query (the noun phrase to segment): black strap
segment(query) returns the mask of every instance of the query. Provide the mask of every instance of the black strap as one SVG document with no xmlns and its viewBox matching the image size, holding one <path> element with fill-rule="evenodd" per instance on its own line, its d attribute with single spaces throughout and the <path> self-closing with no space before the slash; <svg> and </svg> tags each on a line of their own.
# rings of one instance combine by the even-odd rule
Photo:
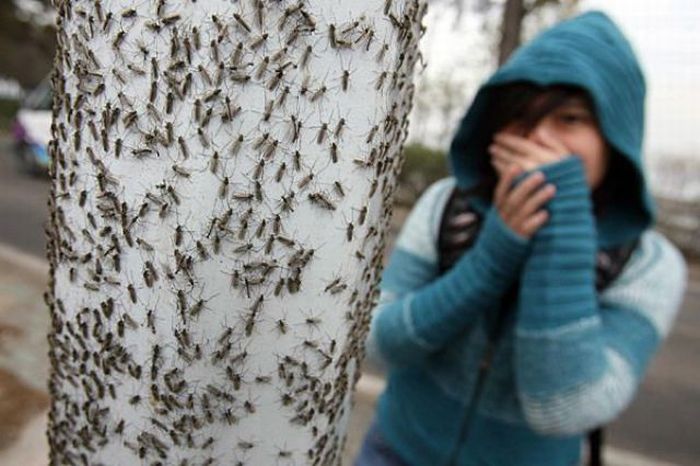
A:
<svg viewBox="0 0 700 466">
<path fill-rule="evenodd" d="M 438 237 L 439 265 L 439 273 L 441 274 L 448 270 L 459 258 L 464 252 L 472 246 L 478 235 L 481 225 L 481 215 L 471 207 L 469 199 L 474 192 L 454 188 L 443 210 Z M 468 224 L 455 225 L 456 220 L 465 215 L 471 217 Z"/>
<path fill-rule="evenodd" d="M 602 448 L 604 443 L 604 429 L 601 427 L 599 427 L 594 430 L 588 433 L 589 451 L 589 459 L 588 466 L 603 466 Z"/>
<path fill-rule="evenodd" d="M 470 197 L 476 194 L 474 190 L 463 190 L 455 187 L 452 192 L 444 209 L 442 215 L 438 237 L 439 272 L 444 274 L 474 243 L 481 229 L 482 218 L 470 204 Z M 619 275 L 638 244 L 638 239 L 619 247 L 598 250 L 596 261 L 596 290 L 599 292 L 611 284 Z M 589 452 L 589 466 L 603 466 L 602 451 L 604 437 L 602 426 L 588 432 Z M 506 316 L 504 312 L 498 312 L 490 332 L 490 352 L 494 349 L 499 339 Z M 500 309 L 507 308 L 509 302 L 517 297 L 517 282 L 506 294 Z M 466 432 L 465 425 L 460 430 L 460 438 L 455 448 L 458 448 Z M 480 379 L 484 379 L 488 368 L 480 369 Z M 450 461 L 456 461 L 456 449 L 451 456 Z M 470 220 L 465 223 L 466 218 Z"/>
</svg>

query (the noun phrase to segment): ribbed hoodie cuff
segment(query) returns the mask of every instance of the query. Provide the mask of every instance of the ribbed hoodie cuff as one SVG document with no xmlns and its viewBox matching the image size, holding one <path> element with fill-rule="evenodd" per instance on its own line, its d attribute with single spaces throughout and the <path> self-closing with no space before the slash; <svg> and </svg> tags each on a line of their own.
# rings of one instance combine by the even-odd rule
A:
<svg viewBox="0 0 700 466">
<path fill-rule="evenodd" d="M 564 250 L 568 251 L 570 247 L 579 248 L 583 246 L 589 248 L 595 244 L 595 229 L 592 214 L 592 202 L 583 162 L 578 156 L 572 155 L 557 162 L 540 167 L 540 171 L 543 173 L 547 182 L 555 185 L 557 190 L 555 197 L 549 202 L 546 207 L 550 214 L 547 222 L 536 234 L 536 238 L 543 239 L 547 237 L 548 241 L 533 241 L 533 249 L 538 250 L 542 248 L 549 250 L 563 242 Z M 556 241 L 557 245 L 550 243 Z"/>
<path fill-rule="evenodd" d="M 572 156 L 540 168 L 548 182 L 555 184 L 558 191 L 547 207 L 550 212 L 549 220 L 533 237 L 531 253 L 524 267 L 520 296 L 519 328 L 524 329 L 553 328 L 565 325 L 574 320 L 589 316 L 595 308 L 595 272 L 596 232 L 589 189 L 582 160 L 577 156 Z"/>
<path fill-rule="evenodd" d="M 502 290 L 507 289 L 518 274 L 520 269 L 529 250 L 530 240 L 518 234 L 507 225 L 496 208 L 492 207 L 487 213 L 477 242 L 474 246 L 475 264 L 479 270 L 494 287 Z"/>
</svg>

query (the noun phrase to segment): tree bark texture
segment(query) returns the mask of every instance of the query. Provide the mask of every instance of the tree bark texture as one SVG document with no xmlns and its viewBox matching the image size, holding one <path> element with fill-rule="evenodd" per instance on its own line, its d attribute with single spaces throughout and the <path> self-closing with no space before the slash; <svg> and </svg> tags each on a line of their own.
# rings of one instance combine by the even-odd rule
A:
<svg viewBox="0 0 700 466">
<path fill-rule="evenodd" d="M 516 48 L 520 45 L 520 40 L 522 24 L 523 19 L 526 13 L 523 0 L 506 0 L 503 13 L 501 28 L 501 39 L 499 43 L 499 49 L 498 66 L 502 65 Z"/>
<path fill-rule="evenodd" d="M 425 1 L 247 0 L 53 0 L 58 12 L 58 49 L 53 77 L 54 105 L 48 257 L 52 276 L 46 299 L 52 314 L 49 439 L 52 464 L 129 465 L 338 464 L 371 311 L 376 299 L 385 239 L 414 90 L 412 78 L 426 6 Z"/>
</svg>

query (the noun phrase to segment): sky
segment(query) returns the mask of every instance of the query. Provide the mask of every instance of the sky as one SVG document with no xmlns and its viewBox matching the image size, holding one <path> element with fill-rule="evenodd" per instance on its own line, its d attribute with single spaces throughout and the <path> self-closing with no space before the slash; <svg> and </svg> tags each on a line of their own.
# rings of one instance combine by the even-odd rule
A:
<svg viewBox="0 0 700 466">
<path fill-rule="evenodd" d="M 696 83 L 700 83 L 700 1 L 694 0 L 581 0 L 580 10 L 600 9 L 610 16 L 627 36 L 636 52 L 646 77 L 647 87 L 645 144 L 645 155 L 648 163 L 656 163 L 661 158 L 675 157 L 694 159 L 700 163 L 700 88 Z M 448 26 L 452 19 L 447 15 L 433 15 L 429 14 L 426 23 L 428 27 L 423 52 L 427 59 L 432 73 L 458 73 L 459 65 L 478 59 L 479 42 L 467 33 L 479 27 L 473 18 L 465 17 L 456 32 Z M 469 79 L 481 82 L 486 76 L 476 70 Z M 461 113 L 470 102 L 472 95 L 468 92 L 463 103 Z"/>
<path fill-rule="evenodd" d="M 647 98 L 646 145 L 647 153 L 652 157 L 674 154 L 690 157 L 700 161 L 700 137 L 698 130 L 700 119 L 700 25 L 700 3 L 696 0 L 617 0 L 613 1 L 587 0 L 585 5 L 605 11 L 614 19 L 629 38 L 640 60 L 647 79 L 648 94 Z"/>
</svg>

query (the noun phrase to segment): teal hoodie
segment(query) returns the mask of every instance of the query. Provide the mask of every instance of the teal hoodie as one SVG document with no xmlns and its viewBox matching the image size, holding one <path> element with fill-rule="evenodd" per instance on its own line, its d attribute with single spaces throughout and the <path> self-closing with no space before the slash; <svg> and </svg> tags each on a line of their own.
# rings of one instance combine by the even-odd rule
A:
<svg viewBox="0 0 700 466">
<path fill-rule="evenodd" d="M 565 84 L 579 86 L 591 95 L 603 135 L 613 149 L 614 156 L 624 157 L 626 174 L 617 174 L 615 182 L 616 195 L 602 217 L 598 219 L 598 246 L 603 247 L 615 246 L 635 238 L 653 223 L 654 209 L 652 198 L 647 190 L 642 163 L 642 151 L 644 128 L 645 81 L 642 70 L 629 43 L 614 23 L 602 12 L 592 11 L 566 21 L 544 32 L 514 53 L 507 62 L 482 85 L 462 121 L 450 147 L 449 156 L 452 171 L 460 187 L 471 187 L 480 180 L 488 164 L 486 154 L 478 152 L 485 146 L 484 134 L 479 127 L 480 118 L 489 103 L 489 91 L 496 86 L 517 81 L 527 81 L 540 85 Z"/>
<path fill-rule="evenodd" d="M 612 22 L 602 13 L 590 12 L 559 24 L 520 48 L 480 89 L 451 144 L 450 158 L 454 175 L 437 182 L 422 195 L 404 224 L 382 276 L 379 302 L 372 316 L 367 347 L 369 355 L 389 366 L 388 384 L 377 405 L 379 428 L 387 443 L 408 465 L 445 465 L 451 457 L 460 465 L 555 466 L 577 464 L 585 432 L 615 418 L 630 402 L 650 360 L 672 325 L 685 289 L 685 264 L 679 252 L 661 235 L 648 228 L 653 218 L 652 202 L 646 188 L 641 161 L 643 125 L 644 79 L 628 43 Z M 604 134 L 627 171 L 611 178 L 620 188 L 602 216 L 595 219 L 583 164 L 575 153 L 540 168 L 547 180 L 557 186 L 556 195 L 548 202 L 549 220 L 530 240 L 514 234 L 486 198 L 479 207 L 485 215 L 476 241 L 447 272 L 439 274 L 437 240 L 440 217 L 453 186 L 471 187 L 480 180 L 487 162 L 485 154 L 479 153 L 479 121 L 494 85 L 523 79 L 542 84 L 564 83 L 583 86 L 592 96 Z M 634 238 L 641 240 L 619 277 L 599 294 L 595 286 L 595 260 L 597 249 Z M 487 335 L 497 312 L 506 316 L 498 344 L 490 350 Z M 491 368 L 476 402 L 477 373 L 488 352 Z M 504 303 L 502 298 L 512 286 L 517 286 L 517 299 Z"/>
</svg>

